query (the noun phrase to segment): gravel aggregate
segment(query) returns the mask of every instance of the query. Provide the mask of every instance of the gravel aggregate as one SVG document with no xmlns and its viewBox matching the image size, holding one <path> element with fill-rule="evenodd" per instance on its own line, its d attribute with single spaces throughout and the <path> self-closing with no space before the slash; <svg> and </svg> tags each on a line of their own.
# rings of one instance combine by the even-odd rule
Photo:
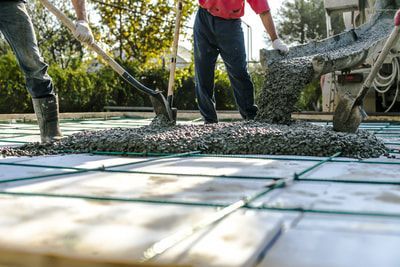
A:
<svg viewBox="0 0 400 267">
<path fill-rule="evenodd" d="M 342 156 L 360 158 L 378 157 L 386 152 L 385 145 L 373 135 L 365 131 L 360 131 L 356 134 L 337 133 L 331 127 L 314 125 L 309 123 L 297 122 L 290 125 L 275 125 L 262 122 L 254 121 L 250 122 L 237 122 L 206 125 L 181 125 L 165 127 L 160 127 L 152 125 L 134 129 L 116 128 L 98 131 L 87 131 L 78 133 L 51 144 L 32 143 L 16 148 L 0 148 L 2 156 L 33 156 L 65 153 L 67 151 L 91 152 L 96 151 L 138 152 L 181 153 L 195 151 L 212 154 L 267 154 L 286 155 L 331 156 L 338 152 L 342 152 Z"/>
<path fill-rule="evenodd" d="M 312 81 L 314 73 L 311 61 L 310 61 L 305 58 L 297 58 L 273 63 L 270 65 L 266 74 L 266 78 L 264 88 L 260 94 L 259 94 L 257 102 L 259 109 L 256 119 L 270 123 L 289 124 L 291 121 L 291 115 L 295 110 L 295 106 L 299 99 L 301 92 L 307 84 Z"/>
</svg>

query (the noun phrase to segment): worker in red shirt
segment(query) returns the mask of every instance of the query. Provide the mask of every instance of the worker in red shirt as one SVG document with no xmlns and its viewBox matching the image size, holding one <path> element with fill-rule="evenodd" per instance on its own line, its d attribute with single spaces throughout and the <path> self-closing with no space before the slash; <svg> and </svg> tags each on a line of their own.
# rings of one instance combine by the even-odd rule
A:
<svg viewBox="0 0 400 267">
<path fill-rule="evenodd" d="M 254 87 L 247 69 L 246 55 L 243 31 L 241 25 L 241 18 L 244 14 L 245 4 L 245 0 L 199 0 L 199 9 L 196 16 L 194 27 L 194 50 L 196 87 L 195 88 L 199 109 L 203 117 L 206 124 L 218 122 L 215 106 L 214 85 L 214 74 L 216 62 L 220 54 L 225 64 L 234 93 L 235 99 L 242 117 L 246 120 L 253 120 L 258 110 L 254 100 Z M 283 53 L 287 53 L 289 49 L 278 37 L 270 11 L 267 0 L 246 0 L 255 12 L 260 15 L 263 24 L 271 39 L 273 47 Z"/>
</svg>

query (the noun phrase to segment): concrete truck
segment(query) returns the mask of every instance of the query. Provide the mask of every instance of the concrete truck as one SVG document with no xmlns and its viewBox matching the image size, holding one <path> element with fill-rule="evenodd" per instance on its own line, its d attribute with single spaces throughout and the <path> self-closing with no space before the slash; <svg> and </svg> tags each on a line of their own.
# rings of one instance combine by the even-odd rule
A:
<svg viewBox="0 0 400 267">
<path fill-rule="evenodd" d="M 386 58 L 385 63 L 374 83 L 373 87 L 368 94 L 364 102 L 364 108 L 369 114 L 378 113 L 393 113 L 400 112 L 400 60 L 399 47 L 394 47 L 388 57 Z M 380 43 L 371 48 L 370 52 L 363 62 L 356 66 L 337 70 L 322 76 L 321 80 L 322 94 L 322 108 L 323 112 L 334 112 L 339 94 L 345 89 L 355 96 L 361 88 L 364 81 L 370 71 L 371 66 L 378 56 L 384 44 Z M 326 13 L 328 38 L 332 36 L 331 14 L 335 13 L 339 13 L 343 15 L 344 23 L 346 28 L 345 31 L 350 32 L 369 22 L 379 13 L 383 13 L 384 18 L 386 13 L 392 13 L 400 7 L 400 1 L 360 0 L 325 0 L 324 3 Z"/>
<path fill-rule="evenodd" d="M 322 113 L 296 114 L 305 119 L 318 119 L 311 116 L 317 116 L 321 119 L 328 120 L 331 113 L 335 111 L 339 96 L 346 92 L 355 96 L 359 91 L 373 64 L 377 58 L 394 27 L 394 15 L 400 6 L 400 0 L 324 0 L 326 14 L 328 38 L 320 41 L 313 41 L 307 44 L 292 47 L 288 55 L 283 55 L 276 51 L 270 50 L 261 50 L 260 56 L 262 65 L 266 70 L 273 62 L 303 58 L 312 65 L 314 72 L 314 79 L 321 80 L 323 99 Z M 364 107 L 369 115 L 387 117 L 386 115 L 400 119 L 399 113 L 400 109 L 400 46 L 397 44 L 386 59 L 384 65 L 380 71 L 379 76 L 375 79 L 373 89 L 371 89 L 364 103 Z M 332 37 L 331 17 L 335 12 L 343 15 L 346 29 L 341 33 Z"/>
</svg>

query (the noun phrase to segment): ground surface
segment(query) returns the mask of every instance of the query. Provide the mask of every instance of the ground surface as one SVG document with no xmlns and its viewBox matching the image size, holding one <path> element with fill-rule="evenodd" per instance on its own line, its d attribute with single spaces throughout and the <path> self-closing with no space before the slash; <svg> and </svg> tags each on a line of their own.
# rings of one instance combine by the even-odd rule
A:
<svg viewBox="0 0 400 267">
<path fill-rule="evenodd" d="M 383 140 L 389 148 L 391 157 L 362 160 L 342 158 L 257 155 L 253 156 L 183 154 L 155 155 L 136 154 L 129 157 L 110 152 L 90 154 L 6 158 L 0 160 L 0 206 L 3 215 L 0 219 L 0 244 L 40 248 L 50 251 L 134 260 L 140 259 L 146 249 L 156 242 L 217 212 L 216 207 L 226 206 L 247 196 L 253 196 L 266 189 L 273 179 L 297 179 L 285 187 L 275 189 L 251 202 L 247 207 L 224 219 L 221 223 L 194 235 L 156 259 L 157 262 L 193 263 L 197 266 L 253 266 L 259 261 L 258 266 L 394 266 L 399 266 L 398 248 L 400 244 L 400 161 L 399 157 L 400 139 L 400 125 L 382 124 L 362 124 L 363 129 Z M 137 128 L 150 123 L 144 120 L 119 119 L 106 121 L 71 121 L 62 123 L 63 133 L 70 134 L 84 130 L 117 127 Z M 36 126 L 25 124 L 0 124 L 1 145 L 19 145 L 23 142 L 39 140 Z"/>
</svg>

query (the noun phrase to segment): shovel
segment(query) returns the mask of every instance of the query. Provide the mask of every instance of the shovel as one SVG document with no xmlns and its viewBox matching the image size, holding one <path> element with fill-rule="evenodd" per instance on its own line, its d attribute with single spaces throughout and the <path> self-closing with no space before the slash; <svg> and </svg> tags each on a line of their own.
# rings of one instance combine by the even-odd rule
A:
<svg viewBox="0 0 400 267">
<path fill-rule="evenodd" d="M 173 97 L 174 91 L 173 93 L 175 83 L 175 79 L 177 60 L 179 41 L 180 28 L 181 24 L 182 14 L 183 8 L 183 4 L 182 0 L 178 0 L 177 6 L 176 17 L 174 34 L 174 38 L 171 58 L 170 67 L 169 83 L 168 86 L 167 100 L 169 107 L 172 111 L 175 119 L 176 117 L 177 109 L 173 107 Z"/>
<path fill-rule="evenodd" d="M 166 120 L 172 123 L 175 123 L 175 118 L 173 112 L 167 102 L 161 91 L 151 89 L 145 86 L 137 80 L 131 75 L 121 66 L 113 59 L 112 59 L 98 44 L 94 43 L 86 46 L 95 52 L 115 71 L 131 85 L 138 90 L 145 93 L 150 96 L 155 112 L 157 116 L 164 116 Z M 73 33 L 75 33 L 75 26 L 73 22 L 63 13 L 59 10 L 51 3 L 47 0 L 40 0 L 41 3 L 54 15 Z"/>
<path fill-rule="evenodd" d="M 377 60 L 373 66 L 360 91 L 355 99 L 348 94 L 342 95 L 336 108 L 333 120 L 333 124 L 334 130 L 340 132 L 355 133 L 358 129 L 363 119 L 367 117 L 366 111 L 362 108 L 363 101 L 386 58 L 389 53 L 391 48 L 395 45 L 399 38 L 400 34 L 400 10 L 398 10 L 395 16 L 395 27 L 385 44 L 383 49 L 380 54 Z"/>
</svg>

